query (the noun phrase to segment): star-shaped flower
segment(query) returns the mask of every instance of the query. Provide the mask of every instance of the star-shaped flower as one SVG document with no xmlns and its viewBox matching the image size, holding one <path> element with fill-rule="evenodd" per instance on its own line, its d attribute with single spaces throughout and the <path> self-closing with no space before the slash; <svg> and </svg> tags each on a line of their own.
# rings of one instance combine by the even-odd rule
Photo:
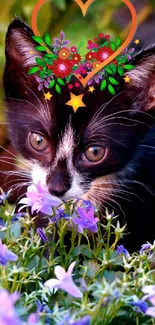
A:
<svg viewBox="0 0 155 325">
<path fill-rule="evenodd" d="M 92 86 L 90 87 L 89 88 L 89 92 L 93 93 L 95 90 L 96 89 Z"/>
<path fill-rule="evenodd" d="M 125 82 L 125 83 L 129 83 L 131 79 L 129 76 L 127 76 L 124 78 Z"/>
<path fill-rule="evenodd" d="M 45 282 L 45 286 L 49 287 L 51 289 L 56 288 L 61 289 L 67 292 L 71 295 L 77 298 L 81 298 L 83 295 L 82 293 L 73 281 L 72 277 L 72 273 L 76 262 L 73 262 L 69 267 L 67 272 L 60 266 L 56 266 L 54 271 L 57 278 L 58 279 L 51 279 Z"/>
<path fill-rule="evenodd" d="M 134 43 L 137 45 L 140 44 L 140 40 L 139 39 L 135 39 Z"/>
<path fill-rule="evenodd" d="M 83 102 L 82 100 L 84 95 L 85 94 L 76 95 L 72 93 L 69 94 L 71 94 L 71 98 L 66 104 L 66 105 L 74 107 L 73 108 L 75 114 L 76 112 L 77 111 L 79 107 L 86 107 L 86 106 Z"/>
</svg>

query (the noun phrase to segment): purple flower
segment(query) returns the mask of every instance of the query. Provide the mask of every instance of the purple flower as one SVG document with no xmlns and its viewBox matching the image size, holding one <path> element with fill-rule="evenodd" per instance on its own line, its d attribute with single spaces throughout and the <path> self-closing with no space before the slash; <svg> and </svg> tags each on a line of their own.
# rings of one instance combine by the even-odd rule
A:
<svg viewBox="0 0 155 325">
<path fill-rule="evenodd" d="M 72 277 L 72 273 L 76 262 L 73 262 L 69 267 L 67 272 L 60 266 L 56 266 L 54 271 L 57 278 L 58 279 L 51 279 L 45 282 L 45 286 L 49 287 L 51 289 L 56 288 L 61 289 L 67 292 L 71 295 L 77 298 L 81 298 L 83 296 L 81 292 L 78 288 L 73 281 Z"/>
<path fill-rule="evenodd" d="M 28 325 L 30 325 L 37 324 L 39 320 L 39 317 L 37 312 L 35 313 L 33 313 L 29 315 L 28 320 Z"/>
<path fill-rule="evenodd" d="M 4 266 L 6 266 L 9 261 L 14 262 L 16 262 L 18 260 L 18 256 L 15 254 L 10 250 L 8 250 L 7 246 L 2 244 L 1 239 L 0 242 L 0 264 Z"/>
<path fill-rule="evenodd" d="M 125 255 L 126 258 L 130 258 L 130 254 L 129 253 L 123 245 L 119 245 L 119 247 L 118 245 L 116 251 L 118 255 L 122 255 L 121 254 Z"/>
<path fill-rule="evenodd" d="M 144 313 L 146 313 L 147 308 L 148 310 L 148 305 L 145 301 L 141 300 L 137 300 L 139 301 L 131 302 L 130 305 L 137 307 L 138 310 Z"/>
<path fill-rule="evenodd" d="M 18 293 L 14 293 L 10 294 L 4 289 L 1 289 L 0 292 L 0 324 L 3 325 L 22 325 L 22 323 L 16 314 L 14 307 L 15 302 L 17 301 L 19 297 Z"/>
<path fill-rule="evenodd" d="M 3 221 L 1 217 L 0 219 L 0 227 L 1 229 L 5 226 Z"/>
<path fill-rule="evenodd" d="M 50 195 L 50 194 L 48 191 L 46 186 L 41 184 L 39 181 L 37 185 L 32 185 L 28 187 L 26 195 L 27 197 L 20 200 L 19 203 L 20 204 L 25 204 L 19 210 L 19 211 L 24 208 L 28 206 L 32 207 L 31 208 L 31 213 L 34 213 L 35 210 L 38 213 L 40 211 L 45 214 L 47 215 L 51 215 L 52 213 L 52 207 L 56 207 L 62 203 L 62 201 L 58 198 L 54 196 Z"/>
<path fill-rule="evenodd" d="M 55 217 L 52 217 L 51 220 L 52 222 L 56 222 L 61 219 L 65 219 L 68 220 L 70 218 L 68 214 L 65 213 L 65 210 L 61 209 L 58 209 Z"/>
<path fill-rule="evenodd" d="M 155 318 L 155 306 L 151 307 L 150 307 L 146 310 L 145 314 L 147 315 Z"/>
<path fill-rule="evenodd" d="M 48 240 L 44 232 L 41 228 L 37 228 L 37 233 L 45 244 L 46 242 L 47 244 Z"/>
<path fill-rule="evenodd" d="M 155 304 L 155 285 L 146 285 L 148 286 L 144 286 L 142 290 L 146 295 L 142 298 L 145 300 L 148 299 L 154 306 Z"/>
<path fill-rule="evenodd" d="M 142 254 L 147 251 L 150 251 L 152 247 L 153 246 L 149 243 L 144 244 L 142 245 L 140 250 L 139 253 Z"/>
<path fill-rule="evenodd" d="M 70 324 L 73 325 L 89 325 L 91 320 L 91 317 L 89 316 L 85 316 L 80 320 L 76 321 Z"/>
<path fill-rule="evenodd" d="M 77 210 L 79 217 L 75 217 L 73 218 L 73 222 L 75 226 L 78 226 L 78 228 L 77 228 L 79 233 L 83 233 L 83 229 L 85 229 L 85 228 L 95 233 L 96 231 L 97 233 L 98 229 L 97 225 L 96 225 L 99 220 L 98 218 L 94 216 L 94 208 L 91 206 L 90 208 L 86 210 L 86 209 L 79 207 L 78 206 Z"/>
<path fill-rule="evenodd" d="M 9 198 L 9 194 L 11 193 L 7 192 L 2 192 L 2 194 L 0 196 L 0 204 L 4 204 L 5 201 Z"/>
</svg>

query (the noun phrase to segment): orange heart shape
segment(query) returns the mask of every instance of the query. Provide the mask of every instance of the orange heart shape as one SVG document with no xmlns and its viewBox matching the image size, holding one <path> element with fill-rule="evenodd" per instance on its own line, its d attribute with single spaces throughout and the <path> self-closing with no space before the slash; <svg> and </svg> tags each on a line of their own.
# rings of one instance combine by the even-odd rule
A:
<svg viewBox="0 0 155 325">
<path fill-rule="evenodd" d="M 80 79 L 80 81 L 84 87 L 85 87 L 90 79 L 102 69 L 112 61 L 129 45 L 133 38 L 135 34 L 137 26 L 137 17 L 136 12 L 134 7 L 131 3 L 130 0 L 122 0 L 127 6 L 129 8 L 132 18 L 131 28 L 129 34 L 124 42 L 119 49 L 118 49 L 108 58 L 97 67 L 90 72 L 85 78 Z M 36 21 L 37 23 L 37 14 L 41 7 L 47 0 L 39 0 L 35 6 L 32 15 L 32 28 L 35 35 L 39 35 L 39 30 L 38 32 Z M 74 0 L 78 5 L 80 8 L 82 12 L 83 16 L 85 16 L 89 7 L 95 0 L 87 0 L 85 4 L 83 4 L 81 0 Z"/>
</svg>

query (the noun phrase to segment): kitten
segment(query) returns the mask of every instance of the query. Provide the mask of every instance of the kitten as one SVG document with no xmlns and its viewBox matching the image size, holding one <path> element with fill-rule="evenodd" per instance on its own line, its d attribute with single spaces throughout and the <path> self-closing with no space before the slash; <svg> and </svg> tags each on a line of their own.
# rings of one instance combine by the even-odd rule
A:
<svg viewBox="0 0 155 325">
<path fill-rule="evenodd" d="M 155 239 L 155 119 L 155 47 L 151 47 L 136 55 L 131 62 L 136 68 L 126 74 L 132 79 L 127 85 L 122 78 L 118 87 L 116 96 L 112 96 L 108 91 L 101 91 L 95 83 L 95 91 L 90 93 L 88 85 L 84 90 L 81 84 L 79 88 L 74 87 L 71 92 L 77 95 L 84 93 L 83 102 L 86 106 L 79 108 L 75 114 L 72 107 L 65 104 L 70 100 L 70 91 L 66 85 L 60 95 L 52 90 L 53 96 L 50 101 L 45 100 L 43 92 L 38 91 L 38 83 L 35 75 L 28 75 L 29 68 L 36 64 L 35 57 L 41 57 L 41 53 L 35 50 L 36 43 L 32 39 L 33 33 L 31 29 L 19 19 L 15 19 L 10 25 L 6 37 L 6 63 L 4 73 L 4 87 L 8 112 L 8 118 L 10 137 L 13 145 L 17 151 L 25 160 L 25 164 L 28 164 L 28 171 L 20 175 L 28 177 L 28 181 L 36 183 L 40 180 L 47 185 L 50 193 L 65 200 L 81 197 L 89 199 L 98 206 L 103 215 L 106 207 L 118 214 L 122 224 L 127 223 L 127 230 L 130 234 L 123 241 L 127 248 L 131 250 L 139 249 L 141 244 Z M 74 77 L 71 83 L 75 84 Z"/>
</svg>

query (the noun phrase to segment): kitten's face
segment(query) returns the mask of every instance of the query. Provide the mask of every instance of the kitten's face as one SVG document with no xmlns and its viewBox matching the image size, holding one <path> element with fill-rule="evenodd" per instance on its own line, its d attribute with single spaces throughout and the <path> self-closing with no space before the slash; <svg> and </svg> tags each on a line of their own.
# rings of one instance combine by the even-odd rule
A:
<svg viewBox="0 0 155 325">
<path fill-rule="evenodd" d="M 60 96 L 51 90 L 53 96 L 50 101 L 44 99 L 43 91 L 39 91 L 36 76 L 27 74 L 29 67 L 35 65 L 35 57 L 41 55 L 34 50 L 36 44 L 32 39 L 32 31 L 19 21 L 14 21 L 8 29 L 6 44 L 6 65 L 4 75 L 4 86 L 8 108 L 8 117 L 11 140 L 16 149 L 28 162 L 32 180 L 35 184 L 40 180 L 47 185 L 50 193 L 60 197 L 65 200 L 80 197 L 85 197 L 102 206 L 108 201 L 112 203 L 121 192 L 122 177 L 129 177 L 133 169 L 132 160 L 138 149 L 139 144 L 152 123 L 152 119 L 147 111 L 154 106 L 154 93 L 150 79 L 154 66 L 154 49 L 145 54 L 141 54 L 134 59 L 135 69 L 128 74 L 132 79 L 130 84 L 126 85 L 122 78 L 115 97 L 104 91 L 100 91 L 96 84 L 94 93 L 89 91 L 89 87 L 75 87 L 70 91 L 66 85 Z M 80 108 L 74 114 L 72 107 L 65 105 L 70 99 L 70 92 L 76 95 L 84 94 L 82 100 L 86 106 Z M 77 80 L 71 80 L 74 86 Z M 29 53 L 33 50 L 33 55 Z"/>
</svg>

